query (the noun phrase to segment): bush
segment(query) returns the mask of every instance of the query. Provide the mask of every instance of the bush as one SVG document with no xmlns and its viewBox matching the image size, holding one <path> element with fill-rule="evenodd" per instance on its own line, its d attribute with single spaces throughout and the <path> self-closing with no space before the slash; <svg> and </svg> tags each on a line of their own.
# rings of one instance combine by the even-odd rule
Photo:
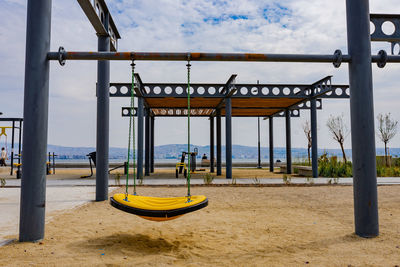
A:
<svg viewBox="0 0 400 267">
<path fill-rule="evenodd" d="M 213 177 L 210 173 L 206 173 L 203 177 L 204 184 L 208 185 L 212 184 L 212 183 L 214 179 L 214 175 Z"/>
<path fill-rule="evenodd" d="M 352 175 L 352 163 L 350 162 L 345 163 L 343 162 L 337 161 L 337 157 L 332 157 L 329 159 L 326 154 L 324 154 L 320 157 L 319 162 L 319 166 L 318 170 L 319 172 L 319 176 L 324 177 L 331 177 L 335 178 L 342 177 L 351 177 Z"/>
</svg>

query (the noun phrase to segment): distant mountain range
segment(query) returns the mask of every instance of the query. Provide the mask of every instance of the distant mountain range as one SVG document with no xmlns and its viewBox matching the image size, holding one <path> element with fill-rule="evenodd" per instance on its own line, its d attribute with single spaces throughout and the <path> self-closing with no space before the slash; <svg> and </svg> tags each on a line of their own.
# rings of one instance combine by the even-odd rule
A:
<svg viewBox="0 0 400 267">
<path fill-rule="evenodd" d="M 84 159 L 89 152 L 95 151 L 95 147 L 68 147 L 52 145 L 48 145 L 48 151 L 53 152 L 58 155 L 58 159 Z M 170 144 L 168 145 L 155 146 L 155 159 L 179 159 L 183 151 L 187 151 L 187 145 L 183 144 Z M 257 147 L 234 145 L 232 147 L 233 160 L 253 160 L 257 159 L 258 151 Z M 109 159 L 126 159 L 127 148 L 119 148 L 111 147 L 109 151 Z M 292 159 L 307 159 L 307 148 L 292 148 Z M 209 159 L 210 146 L 201 146 L 191 145 L 191 152 L 197 147 L 199 159 L 205 153 Z M 286 160 L 286 149 L 283 147 L 276 147 L 274 150 L 274 159 Z M 342 153 L 340 149 L 319 149 L 319 154 L 327 153 L 330 155 L 336 155 L 341 157 Z M 261 158 L 264 160 L 269 158 L 269 147 L 261 147 Z M 390 154 L 394 156 L 400 156 L 400 148 L 390 148 Z M 346 149 L 345 151 L 347 158 L 352 159 L 351 149 Z M 384 155 L 384 148 L 377 148 L 377 155 Z M 225 146 L 222 146 L 222 159 L 225 160 Z"/>
<path fill-rule="evenodd" d="M 86 155 L 96 149 L 93 147 L 69 147 L 53 145 L 48 145 L 48 152 L 55 153 L 58 159 L 74 159 L 78 160 L 87 158 Z M 170 144 L 168 145 L 155 146 L 155 159 L 161 160 L 164 159 L 179 159 L 183 151 L 187 151 L 187 144 Z M 258 151 L 257 147 L 237 145 L 233 145 L 232 148 L 233 159 L 238 161 L 245 160 L 253 161 L 257 159 L 258 155 Z M 110 147 L 109 154 L 109 159 L 122 160 L 126 159 L 127 149 L 123 148 Z M 307 148 L 292 148 L 292 156 L 293 160 L 307 158 Z M 191 152 L 196 148 L 198 149 L 198 158 L 201 158 L 203 154 L 206 154 L 209 159 L 210 146 L 201 146 L 191 145 Z M 276 147 L 274 150 L 274 156 L 275 160 L 281 159 L 283 162 L 286 158 L 286 149 L 283 147 Z M 341 157 L 342 153 L 340 149 L 319 149 L 319 154 L 327 153 L 331 156 L 334 155 Z M 269 147 L 261 147 L 261 157 L 263 161 L 269 158 Z M 400 156 L 400 148 L 390 148 L 390 154 L 394 156 Z M 348 159 L 352 157 L 351 149 L 346 149 L 345 152 Z M 377 155 L 384 155 L 384 148 L 377 148 Z M 225 146 L 222 146 L 222 160 L 225 160 Z M 19 145 L 15 145 L 16 150 Z M 7 151 L 11 151 L 10 146 Z"/>
</svg>

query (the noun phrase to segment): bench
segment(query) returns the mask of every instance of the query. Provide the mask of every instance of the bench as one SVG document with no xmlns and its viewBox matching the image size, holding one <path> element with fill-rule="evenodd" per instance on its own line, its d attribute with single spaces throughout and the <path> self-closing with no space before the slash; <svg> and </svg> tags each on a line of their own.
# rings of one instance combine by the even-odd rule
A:
<svg viewBox="0 0 400 267">
<path fill-rule="evenodd" d="M 313 175 L 312 171 L 312 167 L 308 166 L 296 166 L 295 168 L 297 169 L 297 173 L 299 176 L 303 176 L 308 177 Z"/>
<path fill-rule="evenodd" d="M 210 160 L 206 159 L 202 159 L 201 162 L 201 167 L 210 167 Z"/>
<path fill-rule="evenodd" d="M 306 176 L 304 177 L 311 176 L 312 176 L 312 167 L 310 166 L 302 166 L 294 165 L 296 166 L 292 166 L 292 174 L 296 173 L 297 174 L 300 176 Z M 280 165 L 280 173 L 287 173 L 287 167 L 286 165 L 282 165 L 281 167 Z"/>
</svg>

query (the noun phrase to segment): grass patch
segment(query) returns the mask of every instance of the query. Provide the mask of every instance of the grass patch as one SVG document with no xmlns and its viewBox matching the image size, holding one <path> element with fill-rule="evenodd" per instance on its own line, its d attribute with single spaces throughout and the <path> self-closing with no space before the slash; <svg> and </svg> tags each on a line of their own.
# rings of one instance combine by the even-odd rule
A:
<svg viewBox="0 0 400 267">
<path fill-rule="evenodd" d="M 208 185 L 212 184 L 213 180 L 214 180 L 214 176 L 209 173 L 206 173 L 203 177 L 204 184 Z"/>
<path fill-rule="evenodd" d="M 330 177 L 334 178 L 343 177 L 352 177 L 352 163 L 348 161 L 347 163 L 343 162 L 337 160 L 337 157 L 334 156 L 330 158 L 328 158 L 326 153 L 319 158 L 319 164 L 318 168 L 319 176 L 324 177 Z"/>
<path fill-rule="evenodd" d="M 284 174 L 283 177 L 283 182 L 287 185 L 291 184 L 291 176 L 290 176 L 286 174 Z"/>
</svg>

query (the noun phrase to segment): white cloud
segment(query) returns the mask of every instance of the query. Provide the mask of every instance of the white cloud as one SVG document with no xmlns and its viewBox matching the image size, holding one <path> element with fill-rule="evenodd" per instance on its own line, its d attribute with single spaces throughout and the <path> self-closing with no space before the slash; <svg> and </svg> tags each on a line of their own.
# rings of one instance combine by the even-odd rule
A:
<svg viewBox="0 0 400 267">
<path fill-rule="evenodd" d="M 345 1 L 318 0 L 250 1 L 175 1 L 127 0 L 123 1 L 107 1 L 122 38 L 119 44 L 119 51 L 181 51 L 226 52 L 288 53 L 316 53 L 331 54 L 337 49 L 347 52 Z M 49 123 L 49 143 L 62 145 L 81 146 L 95 145 L 96 116 L 95 84 L 97 75 L 96 62 L 69 62 L 63 68 L 55 62 L 51 62 Z M 237 83 L 250 83 L 258 80 L 262 83 L 310 83 L 327 75 L 334 75 L 333 83 L 348 83 L 347 67 L 345 63 L 340 69 L 334 69 L 331 64 L 267 63 L 238 63 L 192 62 L 192 82 L 213 82 L 224 83 L 233 72 L 238 74 Z M 0 63 L 0 108 L 5 116 L 22 116 L 25 45 L 26 1 L 5 1 L 0 2 Z M 97 39 L 93 29 L 76 1 L 53 1 L 51 50 L 56 51 L 60 45 L 71 51 L 97 51 Z M 374 79 L 375 113 L 390 112 L 399 121 L 400 114 L 396 113 L 400 92 L 397 87 L 399 67 L 389 63 L 384 70 L 373 66 Z M 137 69 L 144 82 L 186 82 L 186 62 L 137 62 Z M 319 133 L 319 147 L 337 147 L 328 135 L 325 123 L 330 114 L 345 114 L 349 124 L 349 104 L 347 100 L 324 100 L 322 111 L 318 111 Z M 156 144 L 183 143 L 185 139 L 186 125 L 183 119 L 156 119 Z M 120 117 L 120 107 L 128 104 L 128 99 L 113 99 L 111 100 L 110 123 L 110 146 L 126 146 L 127 132 L 127 119 Z M 237 144 L 256 146 L 256 118 L 233 118 L 233 141 Z M 192 126 L 193 143 L 203 145 L 208 143 L 208 119 L 194 119 Z M 130 62 L 111 62 L 111 82 L 130 82 Z M 292 146 L 305 147 L 307 142 L 301 130 L 301 123 L 309 117 L 309 112 L 302 111 L 302 118 L 292 120 Z M 393 0 L 370 1 L 371 12 L 384 13 L 400 13 L 400 6 Z M 285 146 L 283 119 L 276 119 L 275 128 L 276 146 Z M 266 121 L 262 121 L 262 146 L 268 146 Z M 373 44 L 374 55 L 382 48 L 389 48 L 388 44 Z M 400 135 L 395 137 L 391 146 L 400 147 Z M 350 147 L 350 139 L 345 146 Z"/>
</svg>

